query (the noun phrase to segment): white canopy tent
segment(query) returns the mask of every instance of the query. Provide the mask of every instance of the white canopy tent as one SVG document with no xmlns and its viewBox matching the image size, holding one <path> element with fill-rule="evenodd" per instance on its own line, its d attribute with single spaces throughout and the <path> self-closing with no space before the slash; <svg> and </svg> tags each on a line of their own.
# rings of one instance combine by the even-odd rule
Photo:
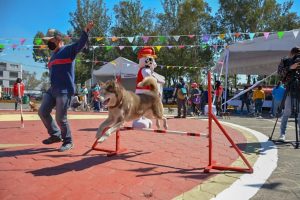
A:
<svg viewBox="0 0 300 200">
<path fill-rule="evenodd" d="M 108 80 L 112 80 L 116 78 L 117 76 L 121 76 L 121 82 L 124 87 L 128 90 L 135 91 L 136 83 L 136 79 L 139 68 L 138 64 L 132 61 L 122 57 L 118 57 L 118 58 L 100 67 L 100 69 L 96 70 L 93 71 L 93 84 L 100 81 L 104 82 Z M 165 78 L 162 76 L 154 72 L 153 76 L 157 79 L 160 84 L 162 84 L 165 82 Z"/>
<path fill-rule="evenodd" d="M 253 75 L 269 75 L 277 71 L 278 65 L 282 57 L 288 56 L 291 49 L 296 46 L 300 46 L 300 37 L 299 35 L 300 29 L 294 29 L 296 30 L 286 31 L 281 39 L 279 38 L 277 34 L 271 34 L 267 37 L 263 36 L 254 38 L 253 40 L 249 40 L 237 42 L 231 45 L 227 46 L 222 57 L 221 57 L 215 70 L 217 72 L 221 75 L 223 70 L 223 66 L 225 65 L 225 96 L 227 92 L 227 85 L 228 75 L 240 74 Z M 227 100 L 225 97 L 225 101 Z"/>
<path fill-rule="evenodd" d="M 226 74 L 231 75 L 235 74 L 258 75 L 268 75 L 276 71 L 281 58 L 288 55 L 291 49 L 296 46 L 300 46 L 300 29 L 290 31 L 286 31 L 280 40 L 277 34 L 270 34 L 268 38 L 263 37 L 265 36 L 255 38 L 251 40 L 237 42 L 227 47 L 222 58 L 221 58 L 217 68 L 218 73 L 222 71 L 222 60 L 226 67 Z"/>
</svg>

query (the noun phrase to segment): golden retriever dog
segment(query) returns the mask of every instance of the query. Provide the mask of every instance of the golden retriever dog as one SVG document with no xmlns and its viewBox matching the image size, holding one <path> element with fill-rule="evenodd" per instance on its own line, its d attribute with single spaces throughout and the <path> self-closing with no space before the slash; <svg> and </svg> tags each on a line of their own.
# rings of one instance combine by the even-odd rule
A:
<svg viewBox="0 0 300 200">
<path fill-rule="evenodd" d="M 167 124 L 167 120 L 164 116 L 164 111 L 162 102 L 160 97 L 156 79 L 152 77 L 146 77 L 143 81 L 139 83 L 140 87 L 146 86 L 150 86 L 151 89 L 149 91 L 142 94 L 136 94 L 130 91 L 125 90 L 120 84 L 115 81 L 108 81 L 102 85 L 102 92 L 104 95 L 104 101 L 103 103 L 107 105 L 108 111 L 108 117 L 99 127 L 95 138 L 100 138 L 102 135 L 104 130 L 110 127 L 119 128 L 126 121 L 130 121 L 138 119 L 143 116 L 148 117 L 148 118 L 152 117 L 156 118 L 156 125 L 159 130 L 160 128 L 160 124 L 159 120 L 163 120 L 163 125 L 166 130 L 168 128 Z M 107 138 L 109 136 L 108 133 L 106 133 Z M 97 140 L 101 143 L 103 141 Z"/>
<path fill-rule="evenodd" d="M 35 112 L 39 111 L 38 110 L 38 108 L 37 104 L 33 103 L 35 102 L 30 101 L 29 103 L 30 109 L 30 111 Z"/>
</svg>

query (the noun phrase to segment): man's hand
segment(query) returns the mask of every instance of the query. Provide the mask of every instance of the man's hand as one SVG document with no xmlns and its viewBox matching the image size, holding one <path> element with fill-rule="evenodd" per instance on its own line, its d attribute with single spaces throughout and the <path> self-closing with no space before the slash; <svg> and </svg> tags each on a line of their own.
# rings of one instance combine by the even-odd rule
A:
<svg viewBox="0 0 300 200">
<path fill-rule="evenodd" d="M 294 63 L 294 64 L 290 66 L 290 69 L 295 69 L 300 68 L 300 62 L 296 62 L 298 63 Z"/>
<path fill-rule="evenodd" d="M 93 27 L 94 25 L 93 21 L 90 21 L 86 26 L 84 29 L 84 31 L 88 33 Z"/>
</svg>

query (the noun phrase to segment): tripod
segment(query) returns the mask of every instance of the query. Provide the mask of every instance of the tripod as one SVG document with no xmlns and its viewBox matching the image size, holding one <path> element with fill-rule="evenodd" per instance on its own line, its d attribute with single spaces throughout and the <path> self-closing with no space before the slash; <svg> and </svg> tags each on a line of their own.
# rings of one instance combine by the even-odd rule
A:
<svg viewBox="0 0 300 200">
<path fill-rule="evenodd" d="M 297 118 L 299 113 L 299 108 L 300 100 L 299 102 L 300 97 L 299 90 L 300 84 L 299 79 L 295 76 L 293 76 L 292 80 L 290 80 L 285 91 L 284 96 L 277 110 L 276 115 L 277 118 L 275 123 L 270 137 L 269 136 L 269 140 L 273 141 L 272 139 L 276 125 L 277 125 L 278 119 L 285 103 L 287 98 L 290 98 L 290 101 L 291 113 L 294 114 L 295 130 L 296 137 L 296 141 L 289 141 L 285 142 L 288 143 L 292 144 L 297 150 L 299 147 L 299 141 L 298 126 L 298 122 Z M 276 142 L 278 142 L 279 141 L 274 141 Z"/>
</svg>

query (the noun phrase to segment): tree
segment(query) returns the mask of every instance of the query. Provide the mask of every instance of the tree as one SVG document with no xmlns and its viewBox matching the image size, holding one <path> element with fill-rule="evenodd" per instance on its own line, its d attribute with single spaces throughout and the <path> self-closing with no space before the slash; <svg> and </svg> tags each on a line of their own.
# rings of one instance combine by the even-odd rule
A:
<svg viewBox="0 0 300 200">
<path fill-rule="evenodd" d="M 158 71 L 165 76 L 169 83 L 174 81 L 179 77 L 177 76 L 186 75 L 190 78 L 190 81 L 195 81 L 200 82 L 201 72 L 201 68 L 213 65 L 212 64 L 213 56 L 213 50 L 209 44 L 202 42 L 201 34 L 203 34 L 211 31 L 212 29 L 211 23 L 213 19 L 210 15 L 210 9 L 207 4 L 202 0 L 164 0 L 162 2 L 164 13 L 158 14 L 158 22 L 157 29 L 159 34 L 164 35 L 197 35 L 197 37 L 190 38 L 186 37 L 181 37 L 177 42 L 170 38 L 169 37 L 168 45 L 186 45 L 184 49 L 173 48 L 171 49 L 162 49 L 159 54 L 158 63 L 162 63 L 163 65 L 184 66 L 195 66 L 199 68 L 182 68 L 178 67 L 174 68 L 164 68 Z"/>
<path fill-rule="evenodd" d="M 42 82 L 38 80 L 36 78 L 36 72 L 31 73 L 28 71 L 23 71 L 22 78 L 27 90 L 33 90 Z"/>
<path fill-rule="evenodd" d="M 216 18 L 218 22 L 218 29 L 223 33 L 228 31 L 232 33 L 236 32 L 240 32 L 245 33 L 250 32 L 279 31 L 290 30 L 296 28 L 298 28 L 300 24 L 300 20 L 296 13 L 290 11 L 293 4 L 292 0 L 286 2 L 282 4 L 277 3 L 276 0 L 238 0 L 236 1 L 220 0 L 220 7 L 217 14 Z"/>
<path fill-rule="evenodd" d="M 121 36 L 126 37 L 118 42 L 118 41 L 113 44 L 117 45 L 130 46 L 134 45 L 139 46 L 143 46 L 144 44 L 143 40 L 137 36 L 131 44 L 127 39 L 127 37 L 142 35 L 146 35 L 148 36 L 154 34 L 154 25 L 155 15 L 153 11 L 149 9 L 145 10 L 142 5 L 140 0 L 135 0 L 133 1 L 121 1 L 114 6 L 114 10 L 116 21 L 115 25 L 112 28 L 112 34 L 116 36 Z M 129 48 L 126 48 L 122 50 L 114 49 L 113 54 L 114 52 L 115 58 L 119 55 L 127 58 L 131 60 L 137 60 L 137 54 L 138 48 L 134 50 Z M 152 43 L 149 41 L 148 45 Z"/>
<path fill-rule="evenodd" d="M 101 40 L 97 41 L 97 37 L 103 37 L 107 36 L 110 25 L 111 24 L 111 20 L 107 13 L 107 8 L 106 8 L 103 0 L 96 0 L 92 1 L 88 0 L 77 0 L 77 8 L 75 12 L 71 12 L 69 21 L 74 29 L 72 33 L 72 38 L 79 38 L 84 28 L 89 21 L 93 20 L 94 26 L 90 33 L 90 44 L 96 45 L 100 45 L 104 42 Z M 76 63 L 76 69 L 75 71 L 76 81 L 81 83 L 86 81 L 87 79 L 91 78 L 91 72 L 94 65 L 92 62 L 82 62 L 88 60 L 93 61 L 98 60 L 102 61 L 105 60 L 105 48 L 98 48 L 94 50 L 94 48 L 90 48 L 89 45 L 83 51 L 80 55 L 80 60 L 82 61 Z"/>
<path fill-rule="evenodd" d="M 49 76 L 49 72 L 43 72 L 41 79 L 41 90 L 43 91 L 47 91 L 50 86 Z"/>
</svg>

